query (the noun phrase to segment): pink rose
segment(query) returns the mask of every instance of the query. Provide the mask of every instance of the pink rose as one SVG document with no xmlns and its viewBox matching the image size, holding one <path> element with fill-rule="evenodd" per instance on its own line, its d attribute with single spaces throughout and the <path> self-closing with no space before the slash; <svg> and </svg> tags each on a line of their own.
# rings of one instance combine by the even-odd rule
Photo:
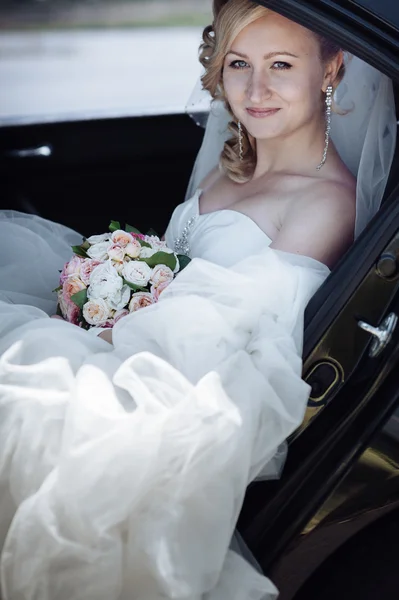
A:
<svg viewBox="0 0 399 600">
<path fill-rule="evenodd" d="M 151 292 L 154 298 L 155 302 L 158 302 L 159 298 L 159 297 L 164 290 L 169 286 L 170 282 L 171 281 L 164 281 L 162 283 L 155 287 L 155 285 L 151 286 Z"/>
<path fill-rule="evenodd" d="M 73 275 L 68 277 L 64 283 L 62 291 L 67 301 L 69 301 L 72 296 L 82 290 L 86 289 L 86 285 L 83 282 L 78 275 Z"/>
<path fill-rule="evenodd" d="M 129 310 L 125 309 L 121 309 L 121 310 L 115 312 L 113 320 L 114 320 L 114 323 L 116 323 L 122 318 L 128 315 L 129 313 L 130 315 Z"/>
<path fill-rule="evenodd" d="M 58 305 L 60 309 L 62 315 L 65 319 L 67 317 L 68 305 L 68 300 L 65 298 L 62 290 L 61 289 L 58 293 Z"/>
<path fill-rule="evenodd" d="M 155 266 L 152 272 L 150 280 L 154 287 L 156 288 L 165 282 L 169 283 L 173 280 L 174 276 L 173 271 L 168 267 L 164 265 L 160 264 Z"/>
<path fill-rule="evenodd" d="M 113 232 L 111 238 L 113 243 L 118 245 L 122 247 L 125 247 L 134 240 L 131 234 L 122 230 L 115 230 L 117 231 Z"/>
<path fill-rule="evenodd" d="M 73 325 L 78 325 L 81 311 L 80 308 L 71 301 L 69 301 L 67 305 L 67 312 L 66 317 L 69 322 L 75 324 Z"/>
<path fill-rule="evenodd" d="M 83 264 L 84 259 L 78 256 L 74 256 L 70 261 L 65 264 L 61 273 L 60 278 L 60 284 L 63 285 L 66 279 L 71 276 L 75 275 L 79 275 L 82 262 Z"/>
<path fill-rule="evenodd" d="M 64 295 L 61 290 L 58 294 L 58 301 L 59 307 L 61 311 L 62 316 L 69 322 L 74 323 L 72 324 L 78 325 L 78 321 L 80 314 L 80 310 L 78 306 L 77 306 L 70 300 Z"/>
<path fill-rule="evenodd" d="M 112 327 L 116 324 L 115 323 L 114 319 L 108 319 L 106 322 L 101 325 L 101 327 L 106 328 L 114 328 Z"/>
<path fill-rule="evenodd" d="M 86 286 L 88 286 L 90 282 L 90 277 L 91 273 L 95 267 L 103 263 L 101 261 L 93 259 L 85 259 L 81 265 L 80 272 L 80 276 L 83 282 Z"/>
<path fill-rule="evenodd" d="M 129 311 L 134 312 L 140 309 L 150 305 L 154 303 L 154 299 L 151 293 L 145 292 L 137 292 L 132 295 L 131 300 L 129 304 Z"/>
</svg>

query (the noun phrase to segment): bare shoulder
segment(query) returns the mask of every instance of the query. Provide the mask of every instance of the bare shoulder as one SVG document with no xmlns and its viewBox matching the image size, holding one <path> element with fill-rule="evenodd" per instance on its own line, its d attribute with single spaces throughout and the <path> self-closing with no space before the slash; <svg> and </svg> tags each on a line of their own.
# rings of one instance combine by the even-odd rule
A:
<svg viewBox="0 0 399 600">
<path fill-rule="evenodd" d="M 332 268 L 338 260 L 349 248 L 353 242 L 356 212 L 356 186 L 354 181 L 348 180 L 316 180 L 298 193 L 286 214 L 277 238 L 273 241 L 273 247 L 290 252 L 307 255 L 320 261 Z"/>
<path fill-rule="evenodd" d="M 328 219 L 335 214 L 337 220 L 333 223 L 329 222 L 330 225 L 341 226 L 341 232 L 344 225 L 350 228 L 354 225 L 356 210 L 356 183 L 349 181 L 324 180 L 314 182 L 307 190 L 298 203 L 297 208 L 312 213 L 318 221 Z"/>
</svg>

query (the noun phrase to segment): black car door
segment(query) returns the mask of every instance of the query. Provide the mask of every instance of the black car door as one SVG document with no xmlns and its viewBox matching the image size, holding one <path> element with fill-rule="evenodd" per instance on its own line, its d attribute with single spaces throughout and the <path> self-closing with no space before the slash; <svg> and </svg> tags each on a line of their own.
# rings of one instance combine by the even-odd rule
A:
<svg viewBox="0 0 399 600">
<path fill-rule="evenodd" d="M 392 414 L 399 403 L 399 385 L 397 369 L 399 345 L 399 182 L 398 155 L 397 151 L 382 208 L 308 305 L 305 320 L 304 359 L 304 378 L 313 386 L 304 425 L 290 438 L 288 457 L 281 479 L 275 482 L 253 483 L 248 490 L 239 523 L 239 529 L 264 570 L 269 574 L 280 561 L 284 562 L 284 554 L 299 538 L 305 527 L 349 471 L 375 435 Z M 360 10 L 358 3 L 320 2 L 260 2 L 321 33 L 336 36 L 344 47 L 378 68 L 384 64 L 384 71 L 398 86 L 397 39 L 393 34 L 396 26 Z"/>
<path fill-rule="evenodd" d="M 174 207 L 184 199 L 191 170 L 204 132 L 187 114 L 147 116 L 70 122 L 4 126 L 0 130 L 0 188 L 1 208 L 31 212 L 71 227 L 86 236 L 106 230 L 111 219 L 129 223 L 146 232 L 150 227 L 162 235 Z"/>
</svg>

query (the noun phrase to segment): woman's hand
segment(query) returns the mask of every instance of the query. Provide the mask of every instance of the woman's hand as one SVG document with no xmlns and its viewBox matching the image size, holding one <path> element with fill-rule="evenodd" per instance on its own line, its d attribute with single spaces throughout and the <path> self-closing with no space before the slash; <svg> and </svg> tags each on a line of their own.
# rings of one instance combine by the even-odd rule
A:
<svg viewBox="0 0 399 600">
<path fill-rule="evenodd" d="M 112 329 L 107 329 L 99 334 L 98 337 L 99 337 L 111 344 L 113 343 L 112 340 Z"/>
</svg>

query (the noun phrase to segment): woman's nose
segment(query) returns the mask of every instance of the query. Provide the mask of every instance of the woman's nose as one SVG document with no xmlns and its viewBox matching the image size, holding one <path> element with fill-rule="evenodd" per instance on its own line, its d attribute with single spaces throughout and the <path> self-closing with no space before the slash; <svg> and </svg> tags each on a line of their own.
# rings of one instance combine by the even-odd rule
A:
<svg viewBox="0 0 399 600">
<path fill-rule="evenodd" d="M 270 84 L 270 80 L 268 76 L 264 71 L 258 72 L 253 71 L 249 80 L 248 85 L 247 91 L 248 99 L 254 104 L 260 104 L 266 99 L 270 98 L 272 94 Z"/>
</svg>

